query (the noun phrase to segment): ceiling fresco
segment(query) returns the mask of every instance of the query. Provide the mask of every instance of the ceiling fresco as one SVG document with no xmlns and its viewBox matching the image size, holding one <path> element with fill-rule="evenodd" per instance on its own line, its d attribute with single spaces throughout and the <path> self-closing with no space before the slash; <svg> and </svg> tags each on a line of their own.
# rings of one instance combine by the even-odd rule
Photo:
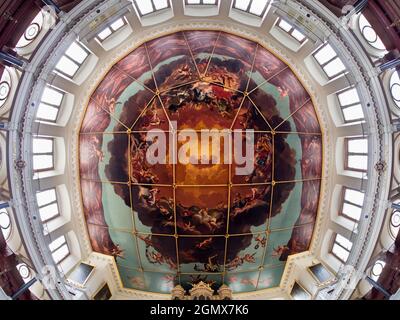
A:
<svg viewBox="0 0 400 320">
<path fill-rule="evenodd" d="M 80 173 L 82 200 L 90 239 L 94 251 L 114 256 L 124 288 L 167 293 L 177 284 L 190 288 L 190 284 L 202 280 L 216 286 L 225 283 L 237 293 L 270 288 L 279 286 L 288 256 L 305 251 L 309 248 L 317 215 L 322 167 L 322 136 L 317 116 L 310 96 L 288 66 L 257 43 L 222 32 L 204 31 L 184 31 L 146 42 L 113 66 L 90 98 L 80 131 Z M 243 136 L 232 143 L 244 142 L 238 149 L 244 154 L 244 145 L 248 138 L 245 130 L 253 129 L 254 148 L 249 156 L 254 167 L 246 174 L 238 175 L 236 162 L 215 161 L 207 165 L 169 161 L 153 164 L 145 155 L 160 140 L 148 138 L 148 133 L 166 132 L 165 160 L 171 160 L 188 141 L 176 138 L 179 133 L 191 129 L 199 138 L 203 129 L 213 129 L 211 136 L 223 130 L 230 138 L 239 131 Z M 220 153 L 201 148 L 195 155 L 211 159 L 224 158 L 222 138 L 218 143 Z"/>
</svg>

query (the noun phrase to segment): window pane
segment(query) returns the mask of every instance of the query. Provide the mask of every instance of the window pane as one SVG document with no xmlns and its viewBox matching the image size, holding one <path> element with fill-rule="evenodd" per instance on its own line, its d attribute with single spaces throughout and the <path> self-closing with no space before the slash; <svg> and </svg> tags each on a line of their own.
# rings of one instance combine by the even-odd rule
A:
<svg viewBox="0 0 400 320">
<path fill-rule="evenodd" d="M 286 20 L 281 19 L 279 23 L 279 27 L 280 27 L 287 32 L 288 32 L 292 29 L 292 25 L 285 21 Z"/>
<path fill-rule="evenodd" d="M 336 53 L 333 49 L 328 43 L 327 45 L 326 45 L 314 55 L 319 64 L 323 64 L 327 62 L 338 55 Z"/>
<path fill-rule="evenodd" d="M 354 169 L 366 171 L 368 167 L 368 157 L 366 156 L 349 156 L 348 159 L 348 166 L 350 169 Z"/>
<path fill-rule="evenodd" d="M 345 195 L 344 199 L 349 202 L 351 202 L 359 206 L 362 206 L 364 202 L 364 193 L 362 192 L 350 189 L 346 189 L 345 191 Z"/>
<path fill-rule="evenodd" d="M 352 140 L 348 140 L 348 151 L 351 153 L 362 153 L 367 154 L 368 152 L 368 139 L 350 139 Z"/>
<path fill-rule="evenodd" d="M 362 108 L 363 107 L 359 104 L 354 106 L 346 108 L 341 111 L 343 111 L 344 119 L 347 121 L 352 121 L 362 119 L 364 119 L 364 114 Z"/>
<path fill-rule="evenodd" d="M 69 255 L 69 250 L 67 245 L 65 244 L 60 248 L 55 251 L 52 255 L 55 262 L 57 264 L 67 256 Z"/>
<path fill-rule="evenodd" d="M 245 10 L 246 11 L 250 2 L 250 0 L 235 0 L 235 8 L 242 10 Z"/>
<path fill-rule="evenodd" d="M 323 68 L 326 73 L 330 78 L 335 76 L 341 73 L 346 70 L 346 68 L 340 58 L 336 58 L 336 59 L 329 63 Z"/>
<path fill-rule="evenodd" d="M 300 42 L 301 42 L 306 38 L 301 32 L 296 29 L 294 31 L 293 29 L 292 36 Z"/>
<path fill-rule="evenodd" d="M 46 139 L 34 138 L 33 141 L 33 153 L 37 154 L 44 153 L 51 153 L 53 150 L 53 140 L 51 139 Z"/>
<path fill-rule="evenodd" d="M 188 0 L 187 3 L 190 4 L 200 4 L 200 0 Z"/>
<path fill-rule="evenodd" d="M 82 64 L 86 58 L 87 58 L 88 54 L 82 47 L 75 42 L 74 41 L 68 49 L 67 48 L 66 54 L 76 62 L 80 64 Z"/>
<path fill-rule="evenodd" d="M 216 0 L 203 0 L 203 3 L 206 4 L 216 4 Z"/>
<path fill-rule="evenodd" d="M 124 26 L 124 20 L 121 18 L 115 21 L 115 22 L 111 24 L 111 29 L 112 27 L 113 31 L 115 31 L 119 29 Z"/>
<path fill-rule="evenodd" d="M 49 244 L 49 248 L 51 252 L 55 252 L 54 251 L 65 243 L 66 243 L 66 241 L 65 236 L 60 236 L 60 237 L 56 239 L 52 242 Z"/>
<path fill-rule="evenodd" d="M 268 2 L 268 0 L 253 0 L 251 5 L 250 8 L 250 13 L 257 15 L 261 15 L 266 7 Z"/>
<path fill-rule="evenodd" d="M 343 247 L 349 251 L 352 249 L 352 242 L 348 240 L 348 239 L 344 237 L 337 233 L 335 242 L 339 244 Z"/>
<path fill-rule="evenodd" d="M 63 56 L 60 60 L 56 66 L 56 69 L 66 74 L 67 76 L 72 77 L 74 76 L 79 68 L 79 65 L 78 65 L 70 59 L 65 56 Z"/>
<path fill-rule="evenodd" d="M 98 34 L 98 37 L 102 40 L 106 39 L 108 36 L 112 34 L 112 33 L 111 29 L 107 27 L 108 28 L 106 28 Z"/>
<path fill-rule="evenodd" d="M 135 0 L 135 4 L 136 3 L 141 15 L 144 15 L 153 12 L 153 9 L 152 4 L 150 0 Z"/>
<path fill-rule="evenodd" d="M 60 92 L 53 89 L 49 87 L 46 87 L 44 90 L 41 100 L 43 102 L 47 104 L 58 106 L 60 106 L 63 98 L 63 94 Z"/>
<path fill-rule="evenodd" d="M 51 155 L 34 155 L 33 158 L 33 169 L 36 170 L 40 170 L 53 169 L 53 156 Z"/>
<path fill-rule="evenodd" d="M 343 261 L 346 262 L 349 256 L 349 252 L 344 249 L 338 245 L 335 244 L 332 249 L 332 253 L 333 253 Z"/>
<path fill-rule="evenodd" d="M 360 102 L 359 96 L 356 88 L 354 88 L 349 90 L 348 90 L 339 94 L 338 95 L 339 101 L 341 106 L 345 106 L 354 104 Z"/>
<path fill-rule="evenodd" d="M 153 0 L 154 5 L 157 11 L 158 10 L 164 9 L 168 7 L 168 1 L 166 0 Z"/>
<path fill-rule="evenodd" d="M 58 109 L 54 107 L 41 103 L 38 108 L 36 116 L 38 118 L 51 121 L 56 121 L 58 113 Z"/>
<path fill-rule="evenodd" d="M 362 209 L 353 205 L 346 203 L 344 203 L 343 206 L 343 214 L 355 220 L 359 221 L 361 214 Z"/>
<path fill-rule="evenodd" d="M 41 191 L 36 194 L 37 202 L 39 207 L 41 207 L 52 202 L 55 202 L 56 200 L 56 193 L 55 189 L 48 189 L 50 190 Z"/>
<path fill-rule="evenodd" d="M 42 221 L 47 221 L 51 219 L 59 214 L 58 210 L 58 206 L 57 203 L 54 203 L 47 206 L 43 207 L 39 209 L 40 216 Z"/>
</svg>

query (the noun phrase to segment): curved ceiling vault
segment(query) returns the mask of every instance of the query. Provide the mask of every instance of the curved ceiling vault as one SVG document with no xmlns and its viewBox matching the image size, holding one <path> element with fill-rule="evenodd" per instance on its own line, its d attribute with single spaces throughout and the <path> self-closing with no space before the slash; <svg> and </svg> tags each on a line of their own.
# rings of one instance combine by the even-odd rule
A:
<svg viewBox="0 0 400 320">
<path fill-rule="evenodd" d="M 399 5 L 388 1 L 273 0 L 156 0 L 77 0 L 31 1 L 14 0 L 0 6 L 0 267 L 8 266 L 4 272 L 0 269 L 0 299 L 97 299 L 99 292 L 113 299 L 187 299 L 191 288 L 198 283 L 214 298 L 255 299 L 390 299 L 398 289 L 399 213 L 400 88 Z M 70 281 L 81 262 L 95 267 L 82 287 Z M 47 287 L 42 280 L 48 267 L 53 271 L 53 286 Z M 25 284 L 21 296 L 13 296 Z"/>
<path fill-rule="evenodd" d="M 145 43 L 114 65 L 91 96 L 80 132 L 80 177 L 82 198 L 87 225 L 93 250 L 115 257 L 123 284 L 127 288 L 167 293 L 177 284 L 187 287 L 189 283 L 200 279 L 217 287 L 225 282 L 237 293 L 279 286 L 288 256 L 308 250 L 317 214 L 322 164 L 322 138 L 317 116 L 309 95 L 288 65 L 254 42 L 222 32 L 212 31 L 184 31 L 165 36 Z M 246 154 L 250 161 L 255 162 L 254 169 L 245 175 L 236 175 L 236 163 L 227 164 L 223 161 L 207 164 L 151 164 L 145 154 L 157 141 L 147 139 L 149 131 L 164 131 L 170 135 L 166 145 L 168 155 L 171 148 L 180 149 L 186 141 L 181 139 L 174 145 L 174 131 L 177 136 L 193 129 L 200 142 L 202 129 L 229 130 L 229 136 L 242 129 L 241 140 L 246 140 L 246 130 L 254 130 L 254 154 Z M 197 156 L 217 157 L 212 151 L 196 151 Z M 223 153 L 223 139 L 219 149 Z"/>
</svg>

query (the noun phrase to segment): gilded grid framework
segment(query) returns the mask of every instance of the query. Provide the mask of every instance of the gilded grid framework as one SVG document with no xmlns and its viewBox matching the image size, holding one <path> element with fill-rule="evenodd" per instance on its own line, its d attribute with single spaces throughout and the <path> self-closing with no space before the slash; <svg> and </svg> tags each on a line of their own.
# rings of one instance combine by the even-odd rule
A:
<svg viewBox="0 0 400 320">
<path fill-rule="evenodd" d="M 124 184 L 129 188 L 134 185 L 157 187 L 170 187 L 173 191 L 174 223 L 175 235 L 140 232 L 136 229 L 135 212 L 132 202 L 132 196 L 130 191 L 130 202 L 133 230 L 122 229 L 110 227 L 108 229 L 123 232 L 130 232 L 135 238 L 137 254 L 140 268 L 130 268 L 141 273 L 145 282 L 144 272 L 168 273 L 156 269 L 144 268 L 138 243 L 143 240 L 138 236 L 156 236 L 174 238 L 176 248 L 177 270 L 169 274 L 176 276 L 180 284 L 182 275 L 219 275 L 224 283 L 228 272 L 226 268 L 227 263 L 228 241 L 229 237 L 250 236 L 265 236 L 266 240 L 260 265 L 256 266 L 252 269 L 247 269 L 239 271 L 230 271 L 228 274 L 258 272 L 257 284 L 254 290 L 258 290 L 259 283 L 262 270 L 266 267 L 265 263 L 270 233 L 300 228 L 315 222 L 278 229 L 271 229 L 270 223 L 271 219 L 274 191 L 279 184 L 313 181 L 321 180 L 321 178 L 316 178 L 281 181 L 275 181 L 275 134 L 291 134 L 321 136 L 322 132 L 315 132 L 279 131 L 280 126 L 288 120 L 311 100 L 311 97 L 273 128 L 250 96 L 254 92 L 268 83 L 274 78 L 289 68 L 287 65 L 251 90 L 248 90 L 253 72 L 258 48 L 261 46 L 256 44 L 248 80 L 245 91 L 236 89 L 205 79 L 217 45 L 221 32 L 219 32 L 208 60 L 205 72 L 201 74 L 190 46 L 183 31 L 182 33 L 189 52 L 197 73 L 198 79 L 179 84 L 159 91 L 158 86 L 146 43 L 144 44 L 147 59 L 155 86 L 155 91 L 150 88 L 115 65 L 113 67 L 151 92 L 153 96 L 130 127 L 121 122 L 108 108 L 104 107 L 92 97 L 89 98 L 96 106 L 106 112 L 115 122 L 124 127 L 127 131 L 93 132 L 81 132 L 80 135 L 111 134 L 128 134 L 128 150 L 131 150 L 130 146 L 131 142 L 130 135 L 136 133 L 145 133 L 149 131 L 132 130 L 154 101 L 158 100 L 169 123 L 170 130 L 164 132 L 172 134 L 175 148 L 178 146 L 177 137 L 180 132 L 186 130 L 175 130 L 173 127 L 161 97 L 163 93 L 201 81 L 238 93 L 242 96 L 242 100 L 231 125 L 231 132 L 235 123 L 246 100 L 250 103 L 265 122 L 270 130 L 266 131 L 254 131 L 254 133 L 269 134 L 272 138 L 272 181 L 263 183 L 233 184 L 232 179 L 232 164 L 229 164 L 229 178 L 226 184 L 198 185 L 176 184 L 176 164 L 173 164 L 172 174 L 173 178 L 172 184 L 152 184 L 138 183 L 131 180 L 131 152 L 128 152 L 129 181 L 125 183 L 120 181 L 95 180 L 104 184 Z M 228 189 L 227 206 L 228 210 L 226 220 L 226 235 L 209 234 L 193 235 L 178 234 L 176 211 L 176 190 L 182 187 L 223 187 Z M 261 186 L 270 184 L 271 190 L 268 218 L 266 222 L 267 226 L 265 231 L 236 234 L 229 234 L 230 206 L 232 199 L 231 191 L 233 187 L 250 186 Z M 181 272 L 179 258 L 179 239 L 191 237 L 202 238 L 225 238 L 224 263 L 221 272 Z M 278 264 L 267 265 L 268 269 L 284 265 L 285 261 Z M 126 269 L 130 267 L 122 266 Z"/>
</svg>

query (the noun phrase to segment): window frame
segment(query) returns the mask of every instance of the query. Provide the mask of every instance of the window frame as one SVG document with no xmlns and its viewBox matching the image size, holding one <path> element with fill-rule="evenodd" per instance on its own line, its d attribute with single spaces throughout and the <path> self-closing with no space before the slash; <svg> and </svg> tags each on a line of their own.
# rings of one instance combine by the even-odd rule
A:
<svg viewBox="0 0 400 320">
<path fill-rule="evenodd" d="M 79 62 L 65 52 L 62 56 L 58 61 L 54 69 L 55 71 L 72 80 L 75 77 L 79 70 L 84 64 L 87 60 L 91 54 L 91 52 L 82 45 L 79 41 L 75 40 L 74 42 L 70 44 L 71 47 L 73 43 L 77 44 L 87 55 L 86 56 L 82 62 Z M 66 73 L 58 68 L 57 69 L 57 64 L 60 62 L 63 57 L 67 58 L 69 60 L 73 63 L 78 66 L 78 67 L 72 76 Z M 68 46 L 68 48 L 66 51 L 70 48 Z"/>
<path fill-rule="evenodd" d="M 334 49 L 329 43 L 330 42 L 327 42 L 324 44 L 313 53 L 312 55 L 317 64 L 319 65 L 324 73 L 328 79 L 330 81 L 346 73 L 347 69 L 345 64 L 344 64 L 342 60 Z M 328 45 L 331 46 L 331 47 L 335 53 L 335 56 L 334 56 L 327 61 L 322 64 L 320 64 L 316 57 L 316 55 Z M 338 58 L 345 67 L 346 68 L 342 71 L 331 76 L 329 76 L 325 70 L 325 67 L 331 63 L 332 62 L 336 60 Z"/>
<path fill-rule="evenodd" d="M 353 245 L 353 244 L 350 240 L 343 236 L 337 233 L 332 237 L 332 239 L 330 248 L 330 252 L 329 253 L 331 254 L 337 259 L 344 264 L 346 264 L 351 252 Z M 347 261 L 345 261 L 335 253 L 334 254 L 334 249 L 335 245 L 339 246 L 340 247 L 347 252 L 348 252 L 348 256 L 346 260 Z M 341 245 L 337 240 L 338 235 L 346 239 L 350 242 L 352 247 L 351 248 L 350 250 Z"/>
<path fill-rule="evenodd" d="M 364 198 L 363 203 L 365 200 L 365 193 L 359 190 L 352 188 L 344 186 L 343 185 L 341 192 L 341 204 L 338 215 L 343 217 L 353 222 L 358 223 L 359 223 L 360 220 L 362 215 L 362 211 L 363 205 L 361 205 L 361 206 L 357 204 L 345 199 L 346 191 L 346 190 L 350 190 L 362 193 L 364 194 Z M 353 206 L 357 207 L 361 209 L 360 218 L 359 220 L 353 218 L 347 215 L 343 210 L 346 203 Z"/>
<path fill-rule="evenodd" d="M 105 25 L 99 33 L 98 32 L 95 38 L 101 43 L 108 39 L 117 32 L 123 28 L 128 25 L 128 23 L 125 17 L 126 16 L 123 16 L 116 19 L 111 22 L 105 24 Z M 106 30 L 107 28 L 111 30 L 111 33 L 104 38 L 102 40 L 99 35 L 99 34 Z M 122 20 L 123 24 L 122 26 L 115 30 L 113 29 L 112 24 L 113 24 L 119 20 Z"/>
<path fill-rule="evenodd" d="M 365 121 L 365 116 L 361 101 L 357 88 L 354 85 L 353 87 L 349 87 L 340 91 L 336 92 L 336 98 L 342 114 L 344 123 L 348 124 Z M 343 94 L 354 89 L 357 91 L 358 98 L 358 102 L 346 105 L 342 105 L 340 101 L 339 95 Z M 343 111 L 344 110 L 353 107 L 358 106 L 356 105 L 360 105 L 363 113 L 363 117 L 351 120 L 347 120 Z"/>
<path fill-rule="evenodd" d="M 156 9 L 154 2 L 154 0 L 150 0 L 152 7 L 153 11 L 150 12 L 143 15 L 137 3 L 138 0 L 133 0 L 132 2 L 140 18 L 142 18 L 150 15 L 156 13 L 161 12 L 166 10 L 171 9 L 171 1 L 169 0 L 167 0 L 167 7 L 160 9 Z"/>
<path fill-rule="evenodd" d="M 208 3 L 204 3 L 204 0 L 198 0 L 201 2 L 197 4 L 198 3 L 188 3 L 189 0 L 185 0 L 185 6 L 203 6 L 207 7 L 214 6 L 218 6 L 220 0 L 215 0 L 215 3 L 214 4 Z"/>
<path fill-rule="evenodd" d="M 357 172 L 366 173 L 368 172 L 368 160 L 369 156 L 368 149 L 366 153 L 349 152 L 349 141 L 356 140 L 366 140 L 368 145 L 368 138 L 360 137 L 345 137 L 344 140 L 345 143 L 344 148 L 345 154 L 344 169 L 349 171 L 353 171 Z M 349 166 L 349 156 L 366 156 L 367 158 L 367 167 L 364 171 L 364 169 L 353 168 Z"/>
<path fill-rule="evenodd" d="M 286 33 L 292 38 L 296 41 L 301 45 L 305 43 L 306 42 L 308 38 L 297 28 L 291 23 L 280 17 L 279 17 L 276 23 L 276 26 L 281 30 Z M 294 37 L 292 33 L 295 31 L 297 31 L 300 33 L 304 36 L 304 39 L 301 41 Z M 280 24 L 282 21 L 290 25 L 291 27 L 292 28 L 288 31 L 287 31 L 280 26 Z"/>
<path fill-rule="evenodd" d="M 40 104 L 41 104 L 55 108 L 59 111 L 57 111 L 56 119 L 54 120 L 47 119 L 37 116 L 37 111 L 36 114 L 36 120 L 42 121 L 44 122 L 57 123 L 57 122 L 59 119 L 60 110 L 62 105 L 63 105 L 66 93 L 57 88 L 54 87 L 47 84 L 46 84 L 45 88 L 46 87 L 59 93 L 62 95 L 62 99 L 61 100 L 60 105 L 53 104 L 45 102 L 43 102 L 42 97 L 38 107 L 39 110 Z M 44 89 L 43 92 L 44 94 Z M 43 93 L 42 96 L 43 98 Z"/>
<path fill-rule="evenodd" d="M 40 215 L 40 209 L 55 204 L 57 205 L 57 214 L 53 216 L 50 218 L 43 220 L 41 218 L 42 223 L 48 223 L 48 222 L 57 218 L 61 216 L 60 208 L 58 202 L 58 198 L 56 187 L 50 188 L 44 190 L 40 190 L 35 193 L 45 192 L 50 190 L 54 190 L 55 194 L 55 200 L 51 202 L 49 202 L 41 206 L 40 207 L 38 201 L 37 203 L 39 211 L 39 217 Z"/>
<path fill-rule="evenodd" d="M 59 237 L 50 242 L 48 246 L 54 262 L 55 262 L 56 265 L 60 265 L 66 259 L 71 255 L 71 253 L 67 238 L 65 235 L 63 235 Z M 68 253 L 62 258 L 57 262 L 56 261 L 54 258 L 54 253 L 63 247 L 65 245 L 66 245 L 68 250 Z M 57 240 L 62 237 L 64 238 L 64 242 L 60 244 L 60 245 L 53 250 L 51 250 L 50 246 L 53 242 Z"/>
<path fill-rule="evenodd" d="M 50 171 L 55 170 L 55 152 L 54 154 L 55 148 L 55 139 L 52 137 L 46 137 L 38 136 L 34 136 L 32 139 L 32 162 L 35 156 L 51 155 L 52 157 L 52 167 L 50 167 L 42 169 L 34 169 L 32 170 L 36 173 Z M 33 143 L 34 139 L 48 140 L 52 141 L 52 152 L 36 153 L 34 153 L 33 148 Z"/>
<path fill-rule="evenodd" d="M 246 9 L 244 10 L 235 6 L 238 0 L 234 0 L 232 3 L 232 8 L 239 11 L 249 15 L 254 16 L 259 18 L 263 18 L 268 8 L 272 2 L 271 0 L 267 0 L 267 3 L 264 8 L 261 14 L 260 15 L 250 12 L 250 9 L 252 5 L 254 0 L 249 0 L 249 3 Z"/>
</svg>

